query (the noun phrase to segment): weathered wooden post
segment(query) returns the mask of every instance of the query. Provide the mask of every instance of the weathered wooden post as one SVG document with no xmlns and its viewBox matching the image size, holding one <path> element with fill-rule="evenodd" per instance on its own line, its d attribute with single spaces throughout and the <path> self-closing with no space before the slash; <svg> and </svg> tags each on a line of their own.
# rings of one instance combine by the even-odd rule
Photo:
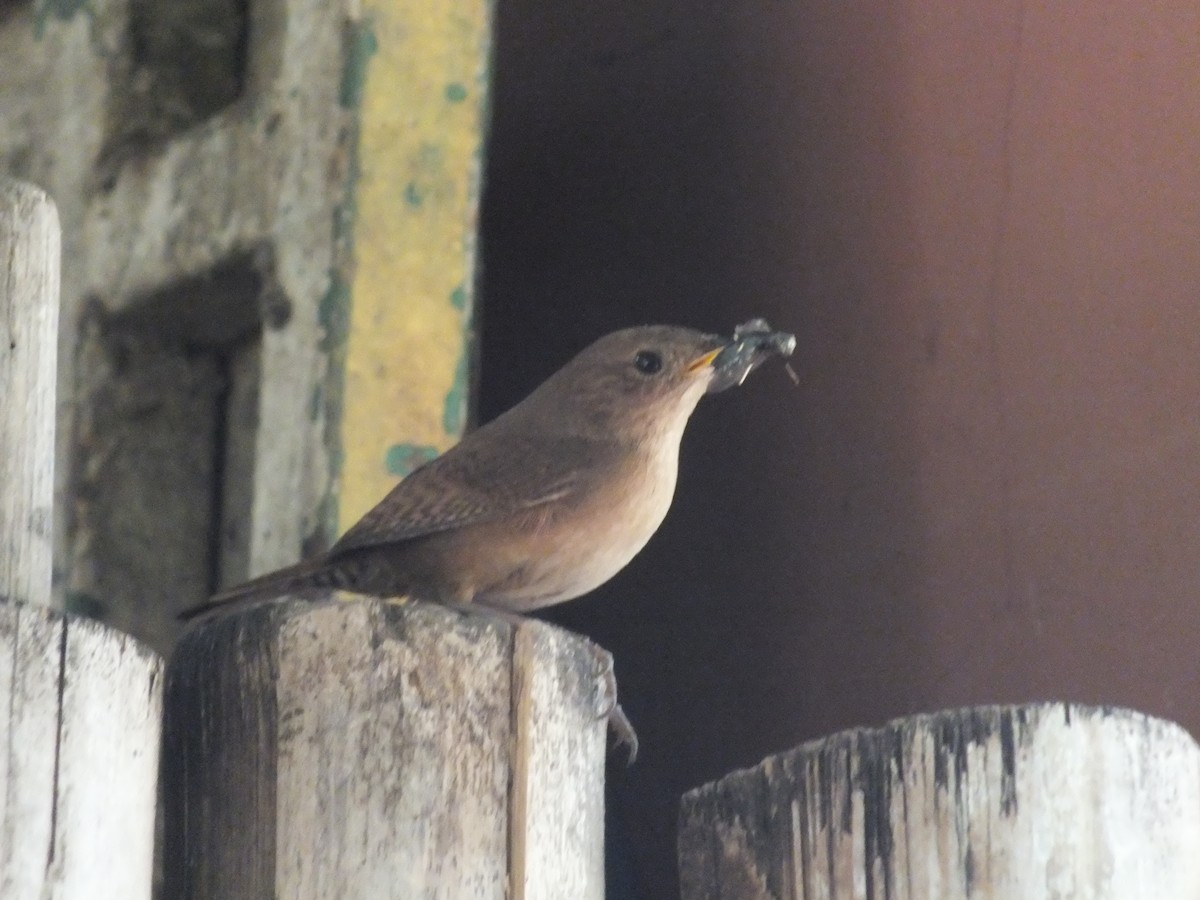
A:
<svg viewBox="0 0 1200 900">
<path fill-rule="evenodd" d="M 0 178 L 0 708 L 0 834 L 0 897 L 11 900 L 53 897 L 68 900 L 137 900 L 150 897 L 162 683 L 160 660 L 128 637 L 103 626 L 47 610 L 51 584 L 51 523 L 60 233 L 54 206 L 40 189 Z"/>
<path fill-rule="evenodd" d="M 36 900 L 50 896 L 67 900 L 146 900 L 151 894 L 162 687 L 161 660 L 134 639 L 94 622 L 22 604 L 4 603 L 0 605 L 0 702 L 6 712 L 0 722 L 0 741 L 8 749 L 0 753 L 0 896 L 8 900 Z"/>
<path fill-rule="evenodd" d="M 60 240 L 58 217 L 53 203 L 39 188 L 0 177 L 0 598 L 46 606 L 50 601 L 52 561 L 52 516 Z"/>
<path fill-rule="evenodd" d="M 200 625 L 182 637 L 168 672 L 164 757 L 167 894 L 176 898 L 274 897 L 289 898 L 364 897 L 600 900 L 603 896 L 603 770 L 606 741 L 602 653 L 578 637 L 538 622 L 517 625 L 422 604 L 399 606 L 363 599 L 344 603 L 291 601 Z"/>
<path fill-rule="evenodd" d="M 817 900 L 955 898 L 1002 900 L 1055 897 L 1091 900 L 1190 900 L 1200 896 L 1200 748 L 1181 727 L 1131 711 L 1058 704 L 975 708 L 902 719 L 879 729 L 850 731 L 804 745 L 686 794 L 682 802 L 679 858 L 684 900 Z"/>
</svg>

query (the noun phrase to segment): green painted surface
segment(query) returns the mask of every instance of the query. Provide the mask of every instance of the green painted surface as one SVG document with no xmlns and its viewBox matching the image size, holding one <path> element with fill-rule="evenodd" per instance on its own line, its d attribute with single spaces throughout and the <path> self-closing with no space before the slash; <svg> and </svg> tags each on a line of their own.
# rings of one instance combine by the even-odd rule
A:
<svg viewBox="0 0 1200 900">
<path fill-rule="evenodd" d="M 324 402 L 325 420 L 324 432 L 328 455 L 329 487 L 321 502 L 318 515 L 316 542 L 322 549 L 332 543 L 338 535 L 340 506 L 338 498 L 338 488 L 345 460 L 345 446 L 342 437 L 342 423 L 345 388 L 345 368 L 351 297 L 349 285 L 340 271 L 330 272 L 330 285 L 318 308 L 319 321 L 324 330 L 322 342 L 328 353 L 329 366 L 323 389 L 314 390 L 312 404 Z"/>
<path fill-rule="evenodd" d="M 468 93 L 466 86 L 458 82 L 453 82 L 446 86 L 445 93 L 446 99 L 453 103 L 461 103 L 467 99 Z"/>
<path fill-rule="evenodd" d="M 318 321 L 324 331 L 322 348 L 331 351 L 344 345 L 348 331 L 350 298 L 349 286 L 338 271 L 330 272 L 330 287 L 321 299 L 318 310 Z"/>
<path fill-rule="evenodd" d="M 417 184 L 414 182 L 409 182 L 406 186 L 404 194 L 405 200 L 409 206 L 418 208 L 424 203 L 424 196 Z"/>
<path fill-rule="evenodd" d="M 388 448 L 385 457 L 385 469 L 391 475 L 402 477 L 406 476 L 439 455 L 438 449 L 433 446 L 409 444 L 395 444 Z"/>
<path fill-rule="evenodd" d="M 378 43 L 370 20 L 364 20 L 351 29 L 340 88 L 339 100 L 343 108 L 356 109 L 360 107 L 370 59 L 378 50 Z"/>
<path fill-rule="evenodd" d="M 465 424 L 465 418 L 469 380 L 469 362 L 467 353 L 465 349 L 460 355 L 453 383 L 445 399 L 443 419 L 443 426 L 448 435 L 456 436 L 461 434 Z"/>
<path fill-rule="evenodd" d="M 465 311 L 467 307 L 468 298 L 465 286 L 460 284 L 450 295 L 450 302 L 454 308 L 461 311 Z"/>
<path fill-rule="evenodd" d="M 429 177 L 444 177 L 446 162 L 446 149 L 435 142 L 423 141 L 417 149 L 415 159 L 418 170 L 423 174 Z"/>
</svg>

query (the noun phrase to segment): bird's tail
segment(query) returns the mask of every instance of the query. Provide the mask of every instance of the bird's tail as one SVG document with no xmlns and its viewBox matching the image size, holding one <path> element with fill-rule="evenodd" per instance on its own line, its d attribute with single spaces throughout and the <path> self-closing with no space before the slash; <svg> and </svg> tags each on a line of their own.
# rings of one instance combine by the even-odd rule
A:
<svg viewBox="0 0 1200 900">
<path fill-rule="evenodd" d="M 319 557 L 268 573 L 217 593 L 205 601 L 178 614 L 181 621 L 192 621 L 208 617 L 213 614 L 246 607 L 296 591 L 328 586 L 321 576 L 326 573 L 327 560 Z"/>
</svg>

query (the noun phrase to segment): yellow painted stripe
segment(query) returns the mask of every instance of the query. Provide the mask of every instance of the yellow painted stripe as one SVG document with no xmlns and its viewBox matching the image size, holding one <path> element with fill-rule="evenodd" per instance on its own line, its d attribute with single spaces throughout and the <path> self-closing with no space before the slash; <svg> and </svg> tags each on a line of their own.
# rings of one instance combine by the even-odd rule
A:
<svg viewBox="0 0 1200 900">
<path fill-rule="evenodd" d="M 354 256 L 340 436 L 342 461 L 337 521 L 341 532 L 378 501 L 403 474 L 458 440 L 466 420 L 475 242 L 492 11 L 485 0 L 375 0 L 363 4 L 363 21 L 374 37 L 360 90 L 360 131 L 352 229 Z"/>
</svg>

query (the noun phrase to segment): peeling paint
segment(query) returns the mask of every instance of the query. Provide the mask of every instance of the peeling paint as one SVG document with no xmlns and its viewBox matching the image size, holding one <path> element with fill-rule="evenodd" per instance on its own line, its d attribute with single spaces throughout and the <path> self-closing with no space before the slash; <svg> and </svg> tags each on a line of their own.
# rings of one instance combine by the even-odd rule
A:
<svg viewBox="0 0 1200 900">
<path fill-rule="evenodd" d="M 324 400 L 325 425 L 325 441 L 329 476 L 328 489 L 320 504 L 315 534 L 310 537 L 309 544 L 324 550 L 339 534 L 340 487 L 345 458 L 343 421 L 345 386 L 346 344 L 349 324 L 351 297 L 349 287 L 339 272 L 331 272 L 329 289 L 321 299 L 318 309 L 319 321 L 324 331 L 322 342 L 329 355 L 329 365 L 323 388 L 318 384 L 310 401 L 315 404 Z"/>
<path fill-rule="evenodd" d="M 330 350 L 342 345 L 346 338 L 350 313 L 350 292 L 348 286 L 339 273 L 330 272 L 330 287 L 321 299 L 318 310 L 319 323 L 324 331 L 323 340 L 323 349 Z"/>
<path fill-rule="evenodd" d="M 469 0 L 450 11 L 416 0 L 366 0 L 363 5 L 371 36 L 369 78 L 346 80 L 359 86 L 359 171 L 355 188 L 353 304 L 345 362 L 345 398 L 340 437 L 346 453 L 339 494 L 340 526 L 347 526 L 377 502 L 411 463 L 411 447 L 443 451 L 458 440 L 467 421 L 470 387 L 470 297 L 466 286 L 473 280 L 480 155 L 483 137 L 493 5 L 483 0 Z"/>
<path fill-rule="evenodd" d="M 465 350 L 460 356 L 453 383 L 445 398 L 443 414 L 443 426 L 447 435 L 455 437 L 461 434 L 465 424 L 468 400 L 467 396 L 469 383 L 469 360 Z"/>
<path fill-rule="evenodd" d="M 355 109 L 359 108 L 362 102 L 370 59 L 378 50 L 378 44 L 370 19 L 364 19 L 352 27 L 350 32 L 339 93 L 339 101 L 342 108 Z"/>
<path fill-rule="evenodd" d="M 385 468 L 388 474 L 403 478 L 438 456 L 440 451 L 435 447 L 425 445 L 403 444 L 395 444 L 387 449 L 385 456 Z"/>
</svg>

